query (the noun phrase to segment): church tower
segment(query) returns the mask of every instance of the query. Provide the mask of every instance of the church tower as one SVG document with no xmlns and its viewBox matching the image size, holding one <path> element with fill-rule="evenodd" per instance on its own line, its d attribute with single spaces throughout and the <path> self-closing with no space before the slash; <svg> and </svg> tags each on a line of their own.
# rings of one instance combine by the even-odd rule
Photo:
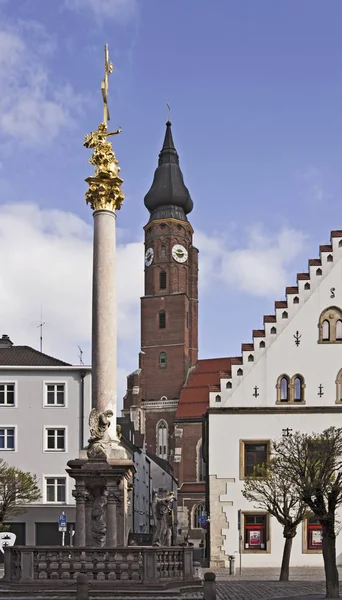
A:
<svg viewBox="0 0 342 600">
<path fill-rule="evenodd" d="M 139 412 L 140 430 L 144 419 L 147 450 L 172 462 L 174 445 L 174 420 L 181 389 L 186 380 L 189 368 L 197 363 L 198 355 L 198 251 L 192 244 L 193 230 L 187 216 L 193 208 L 191 196 L 184 182 L 172 136 L 171 124 L 168 120 L 163 145 L 152 185 L 143 202 L 151 215 L 145 228 L 145 291 L 141 301 L 141 348 L 139 370 L 128 376 L 128 388 L 124 403 L 124 414 L 130 411 L 133 419 Z"/>
</svg>

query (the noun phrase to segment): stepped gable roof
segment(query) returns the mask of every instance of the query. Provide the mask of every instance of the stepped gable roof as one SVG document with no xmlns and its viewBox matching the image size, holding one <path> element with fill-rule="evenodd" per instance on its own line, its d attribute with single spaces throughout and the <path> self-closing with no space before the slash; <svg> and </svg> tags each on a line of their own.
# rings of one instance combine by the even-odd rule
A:
<svg viewBox="0 0 342 600">
<path fill-rule="evenodd" d="M 18 346 L 14 345 L 10 347 L 0 347 L 0 366 L 26 366 L 39 367 L 72 366 L 71 364 L 55 358 L 48 355 L 28 346 Z"/>
<path fill-rule="evenodd" d="M 196 365 L 189 370 L 188 379 L 181 392 L 176 414 L 176 418 L 183 419 L 195 419 L 201 418 L 208 408 L 209 400 L 209 386 L 220 386 L 220 377 L 224 375 L 228 378 L 231 376 L 231 370 L 232 358 L 227 357 L 225 358 L 203 359 L 198 361 Z"/>
</svg>

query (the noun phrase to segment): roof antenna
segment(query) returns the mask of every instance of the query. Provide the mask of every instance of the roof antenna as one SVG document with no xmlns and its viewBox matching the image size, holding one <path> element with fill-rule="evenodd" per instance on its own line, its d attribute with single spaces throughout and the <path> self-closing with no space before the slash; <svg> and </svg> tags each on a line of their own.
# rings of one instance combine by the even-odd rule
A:
<svg viewBox="0 0 342 600">
<path fill-rule="evenodd" d="M 78 347 L 79 351 L 79 355 L 80 365 L 84 365 L 83 358 L 83 351 L 79 345 Z"/>
<path fill-rule="evenodd" d="M 39 329 L 40 327 L 40 351 L 42 354 L 43 348 L 43 328 L 46 324 L 46 322 L 43 322 L 43 315 L 42 302 L 41 305 L 41 316 L 40 323 L 38 326 Z"/>
</svg>

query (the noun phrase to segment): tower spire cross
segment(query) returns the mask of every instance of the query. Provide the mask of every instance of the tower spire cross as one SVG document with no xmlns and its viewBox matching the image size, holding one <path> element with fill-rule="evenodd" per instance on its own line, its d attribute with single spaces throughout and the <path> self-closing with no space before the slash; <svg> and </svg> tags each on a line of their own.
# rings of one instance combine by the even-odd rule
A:
<svg viewBox="0 0 342 600">
<path fill-rule="evenodd" d="M 106 44 L 105 47 L 104 73 L 104 79 L 101 84 L 101 88 L 104 106 L 104 111 L 103 122 L 106 126 L 110 119 L 110 115 L 108 107 L 108 84 L 109 74 L 113 72 L 114 68 L 112 63 L 109 59 L 109 55 L 108 44 Z"/>
</svg>

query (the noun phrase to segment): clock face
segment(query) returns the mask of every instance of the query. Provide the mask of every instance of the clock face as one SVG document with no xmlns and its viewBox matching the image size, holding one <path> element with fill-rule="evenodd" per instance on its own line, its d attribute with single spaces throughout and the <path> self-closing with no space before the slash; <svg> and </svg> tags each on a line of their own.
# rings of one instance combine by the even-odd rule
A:
<svg viewBox="0 0 342 600">
<path fill-rule="evenodd" d="M 145 255 L 145 263 L 146 267 L 148 267 L 152 264 L 154 255 L 153 247 L 152 249 L 151 247 L 147 249 Z"/>
<path fill-rule="evenodd" d="M 174 260 L 180 263 L 185 263 L 188 257 L 188 253 L 185 247 L 179 244 L 177 244 L 173 246 L 172 251 L 172 256 Z"/>
</svg>

